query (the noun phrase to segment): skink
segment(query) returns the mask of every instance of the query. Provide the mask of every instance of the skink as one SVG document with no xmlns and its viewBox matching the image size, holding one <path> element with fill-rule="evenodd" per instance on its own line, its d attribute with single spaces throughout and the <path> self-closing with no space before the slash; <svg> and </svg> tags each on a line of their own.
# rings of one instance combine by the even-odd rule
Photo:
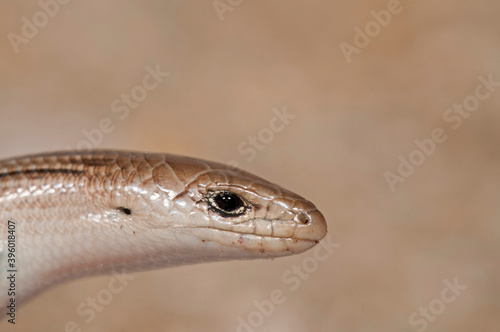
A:
<svg viewBox="0 0 500 332">
<path fill-rule="evenodd" d="M 63 281 L 118 270 L 134 271 L 205 262 L 240 259 L 270 258 L 300 253 L 314 246 L 326 235 L 327 226 L 324 217 L 311 202 L 289 191 L 247 172 L 218 163 L 174 155 L 111 151 L 93 151 L 89 152 L 64 152 L 29 156 L 0 161 L 0 300 L 2 319 L 6 316 L 6 307 L 12 297 L 8 295 L 9 282 L 9 258 L 14 257 L 15 277 L 15 300 L 19 305 L 46 289 Z M 14 247 L 14 256 L 8 254 L 10 247 Z"/>
</svg>

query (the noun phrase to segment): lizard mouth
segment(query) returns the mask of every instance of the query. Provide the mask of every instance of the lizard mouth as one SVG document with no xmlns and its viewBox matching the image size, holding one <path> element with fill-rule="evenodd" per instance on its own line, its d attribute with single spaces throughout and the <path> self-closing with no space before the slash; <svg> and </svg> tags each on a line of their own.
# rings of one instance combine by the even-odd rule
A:
<svg viewBox="0 0 500 332">
<path fill-rule="evenodd" d="M 244 236 L 267 239 L 284 239 L 292 241 L 303 242 L 308 242 L 316 244 L 320 242 L 320 240 L 304 238 L 285 236 L 259 234 L 247 232 L 224 229 L 208 226 L 193 226 L 179 225 L 177 226 L 173 226 L 163 227 L 166 229 L 192 229 L 190 230 L 198 229 L 202 229 L 211 230 L 222 233 L 234 234 Z"/>
<path fill-rule="evenodd" d="M 321 241 L 319 239 L 303 238 L 296 236 L 288 236 L 264 235 L 246 232 L 216 228 L 217 227 L 205 226 L 171 225 L 168 227 L 162 227 L 157 230 L 164 229 L 184 236 L 189 232 L 190 241 L 200 241 L 199 246 L 200 250 L 208 244 L 214 244 L 226 249 L 224 250 L 233 249 L 240 251 L 242 250 L 248 253 L 253 252 L 258 254 L 255 255 L 261 256 L 260 254 L 270 257 L 275 257 L 294 254 L 303 252 L 313 247 Z"/>
<path fill-rule="evenodd" d="M 202 229 L 210 229 L 212 236 L 204 236 L 206 242 L 207 241 L 216 242 L 224 246 L 228 246 L 232 247 L 241 248 L 247 251 L 258 251 L 264 254 L 265 253 L 271 254 L 273 253 L 286 252 L 290 254 L 303 252 L 313 247 L 320 242 L 318 240 L 304 239 L 293 237 L 285 237 L 266 235 L 262 235 L 251 233 L 245 233 L 228 230 L 223 230 L 211 227 L 198 227 Z"/>
</svg>

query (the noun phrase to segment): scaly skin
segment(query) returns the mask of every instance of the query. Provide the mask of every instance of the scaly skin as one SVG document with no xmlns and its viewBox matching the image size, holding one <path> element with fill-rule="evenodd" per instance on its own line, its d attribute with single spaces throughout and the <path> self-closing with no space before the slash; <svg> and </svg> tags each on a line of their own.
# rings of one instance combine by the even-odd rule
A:
<svg viewBox="0 0 500 332">
<path fill-rule="evenodd" d="M 300 253 L 314 246 L 326 235 L 326 220 L 312 203 L 293 193 L 267 181 L 241 170 L 228 167 L 222 164 L 166 154 L 154 154 L 113 151 L 95 151 L 83 153 L 55 153 L 11 159 L 0 162 L 0 306 L 0 319 L 6 317 L 5 309 L 10 299 L 8 295 L 8 220 L 15 222 L 16 305 L 22 304 L 38 293 L 60 282 L 93 274 L 109 273 L 112 269 L 134 271 L 205 262 L 238 259 L 270 258 Z M 240 216 L 223 216 L 212 208 L 208 199 L 211 192 L 227 191 L 238 195 L 248 203 L 247 212 Z"/>
</svg>

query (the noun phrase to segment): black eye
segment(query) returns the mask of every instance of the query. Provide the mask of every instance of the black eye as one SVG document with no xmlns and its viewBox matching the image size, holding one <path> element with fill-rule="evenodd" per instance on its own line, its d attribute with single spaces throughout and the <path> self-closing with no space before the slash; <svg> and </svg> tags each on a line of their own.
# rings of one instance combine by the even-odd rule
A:
<svg viewBox="0 0 500 332">
<path fill-rule="evenodd" d="M 218 213 L 224 217 L 231 217 L 238 216 L 244 214 L 247 208 L 247 205 L 243 199 L 239 196 L 233 193 L 226 191 L 217 191 L 209 194 L 208 198 L 208 202 L 213 211 Z"/>
</svg>

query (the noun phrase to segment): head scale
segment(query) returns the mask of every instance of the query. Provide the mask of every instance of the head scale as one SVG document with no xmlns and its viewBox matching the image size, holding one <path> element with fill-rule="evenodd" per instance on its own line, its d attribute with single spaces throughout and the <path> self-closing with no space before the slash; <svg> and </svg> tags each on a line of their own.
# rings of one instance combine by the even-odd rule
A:
<svg viewBox="0 0 500 332">
<path fill-rule="evenodd" d="M 165 163 L 157 165 L 153 172 L 153 178 L 160 191 L 166 196 L 169 211 L 177 210 L 179 218 L 165 220 L 164 227 L 175 230 L 185 236 L 191 235 L 199 239 L 199 250 L 205 247 L 207 251 L 217 248 L 217 256 L 235 255 L 239 258 L 272 257 L 287 255 L 304 251 L 314 246 L 326 235 L 326 223 L 323 216 L 312 203 L 289 191 L 240 169 L 231 168 L 222 164 L 194 159 L 168 155 Z"/>
</svg>

